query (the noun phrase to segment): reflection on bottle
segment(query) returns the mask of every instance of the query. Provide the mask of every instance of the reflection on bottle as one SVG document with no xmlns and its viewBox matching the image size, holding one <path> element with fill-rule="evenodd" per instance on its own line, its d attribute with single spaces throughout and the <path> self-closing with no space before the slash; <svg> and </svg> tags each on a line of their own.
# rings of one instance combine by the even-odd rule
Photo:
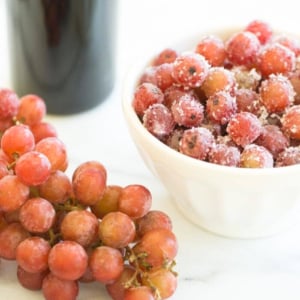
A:
<svg viewBox="0 0 300 300">
<path fill-rule="evenodd" d="M 36 93 L 45 99 L 49 113 L 63 114 L 80 112 L 93 107 L 106 98 L 113 86 L 114 80 L 114 53 L 116 0 L 8 0 L 10 19 L 9 34 L 10 38 L 13 88 L 20 96 L 30 93 Z"/>
</svg>

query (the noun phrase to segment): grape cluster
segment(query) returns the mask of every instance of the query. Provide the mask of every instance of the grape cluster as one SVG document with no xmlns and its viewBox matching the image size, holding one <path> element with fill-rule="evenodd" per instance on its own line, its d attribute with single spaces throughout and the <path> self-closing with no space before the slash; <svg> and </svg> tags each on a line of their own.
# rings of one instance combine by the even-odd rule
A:
<svg viewBox="0 0 300 300">
<path fill-rule="evenodd" d="M 179 52 L 171 48 L 167 48 L 158 53 L 142 72 L 133 96 L 132 105 L 143 126 L 154 136 L 169 147 L 183 154 L 199 160 L 226 166 L 246 168 L 266 168 L 287 166 L 300 163 L 300 41 L 288 35 L 276 33 L 266 21 L 254 20 L 241 29 L 223 39 L 215 35 L 207 35 L 199 39 L 193 49 Z"/>
<path fill-rule="evenodd" d="M 114 300 L 147 299 L 166 299 L 175 292 L 177 285 L 177 276 L 174 268 L 178 247 L 177 240 L 173 232 L 171 218 L 165 213 L 158 210 L 151 210 L 152 200 L 151 192 L 144 186 L 139 184 L 131 184 L 125 187 L 107 184 L 107 170 L 99 161 L 87 161 L 77 166 L 71 177 L 67 175 L 68 159 L 66 146 L 58 137 L 57 132 L 51 124 L 44 121 L 46 106 L 44 100 L 36 95 L 27 95 L 19 99 L 13 91 L 8 89 L 0 89 L 0 259 L 15 260 L 17 267 L 17 278 L 23 287 L 33 290 L 41 290 L 46 300 L 62 299 L 67 300 L 77 299 L 80 283 L 98 282 L 105 286 L 108 293 Z"/>
</svg>

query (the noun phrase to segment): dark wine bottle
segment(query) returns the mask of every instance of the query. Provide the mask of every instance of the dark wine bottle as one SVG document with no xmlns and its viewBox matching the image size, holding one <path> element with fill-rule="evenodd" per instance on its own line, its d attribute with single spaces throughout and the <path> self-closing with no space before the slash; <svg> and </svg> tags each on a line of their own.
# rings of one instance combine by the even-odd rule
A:
<svg viewBox="0 0 300 300">
<path fill-rule="evenodd" d="M 20 97 L 26 94 L 37 94 L 46 100 L 48 114 L 69 114 L 81 112 L 92 108 L 107 98 L 114 85 L 115 67 L 114 63 L 116 32 L 116 0 L 7 0 L 8 14 L 8 29 L 10 49 L 11 72 L 12 87 Z"/>
</svg>

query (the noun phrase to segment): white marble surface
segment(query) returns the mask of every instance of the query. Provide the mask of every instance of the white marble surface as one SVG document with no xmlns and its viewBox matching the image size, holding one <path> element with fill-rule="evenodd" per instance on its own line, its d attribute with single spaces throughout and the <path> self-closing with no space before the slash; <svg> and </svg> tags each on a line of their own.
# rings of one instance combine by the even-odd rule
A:
<svg viewBox="0 0 300 300">
<path fill-rule="evenodd" d="M 221 1 L 173 0 L 120 0 L 118 25 L 117 78 L 114 91 L 103 104 L 92 110 L 81 114 L 65 117 L 49 116 L 48 119 L 57 129 L 61 138 L 67 145 L 70 158 L 70 174 L 75 166 L 86 160 L 95 159 L 100 161 L 107 167 L 109 183 L 124 185 L 132 183 L 143 183 L 152 191 L 154 200 L 153 208 L 164 210 L 171 216 L 174 224 L 174 231 L 178 237 L 180 249 L 177 258 L 177 270 L 179 274 L 178 290 L 171 299 L 176 300 L 188 299 L 217 300 L 248 300 L 253 299 L 264 300 L 268 299 L 297 300 L 300 296 L 300 221 L 288 230 L 273 237 L 251 240 L 233 240 L 216 236 L 204 231 L 185 220 L 173 204 L 167 192 L 146 168 L 130 139 L 122 114 L 120 102 L 122 90 L 122 83 L 127 69 L 137 56 L 160 49 L 172 41 L 194 31 L 205 31 L 225 25 L 243 25 L 255 18 L 261 18 L 271 22 L 275 27 L 294 32 L 299 22 L 299 14 L 293 1 L 273 2 L 271 6 L 263 1 L 238 1 L 230 0 L 225 3 Z M 14 263 L 1 261 L 0 270 L 0 299 L 17 299 L 28 300 L 43 299 L 41 293 L 28 291 L 19 286 L 16 280 Z M 10 86 L 6 42 L 5 11 L 3 7 L 4 0 L 0 0 L 0 32 L 1 36 L 0 51 L 0 86 Z M 97 284 L 82 286 L 78 299 L 83 300 L 101 299 L 105 300 L 109 298 L 104 289 Z"/>
</svg>

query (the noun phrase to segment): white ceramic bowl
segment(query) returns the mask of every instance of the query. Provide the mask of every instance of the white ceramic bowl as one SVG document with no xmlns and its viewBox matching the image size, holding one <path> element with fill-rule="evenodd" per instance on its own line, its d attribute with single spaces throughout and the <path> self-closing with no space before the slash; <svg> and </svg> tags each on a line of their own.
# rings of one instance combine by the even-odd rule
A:
<svg viewBox="0 0 300 300">
<path fill-rule="evenodd" d="M 147 64 L 146 59 L 136 63 L 127 75 L 124 86 L 122 104 L 125 117 L 130 133 L 135 144 L 144 161 L 152 172 L 170 193 L 176 204 L 185 217 L 195 224 L 209 231 L 223 236 L 237 238 L 254 238 L 268 236 L 282 231 L 296 222 L 300 215 L 300 165 L 286 167 L 265 169 L 255 169 L 235 168 L 218 165 L 197 160 L 184 155 L 168 147 L 153 136 L 144 128 L 132 107 L 133 94 L 138 80 Z M 192 49 L 200 39 L 201 34 L 197 34 L 173 47 L 179 51 Z M 232 29 L 225 32 L 208 32 L 222 36 L 231 34 Z"/>
</svg>

